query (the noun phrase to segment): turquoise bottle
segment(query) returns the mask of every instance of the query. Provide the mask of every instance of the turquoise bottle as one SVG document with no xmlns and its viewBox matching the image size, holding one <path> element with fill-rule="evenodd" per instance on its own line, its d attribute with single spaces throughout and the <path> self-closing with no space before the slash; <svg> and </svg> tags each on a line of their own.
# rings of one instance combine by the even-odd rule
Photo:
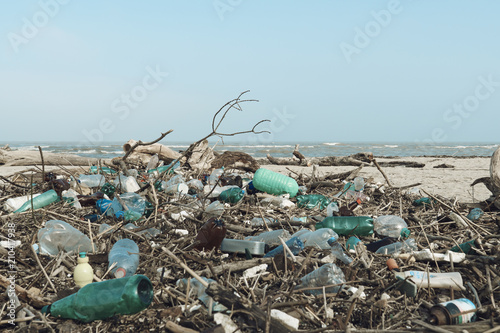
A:
<svg viewBox="0 0 500 333">
<path fill-rule="evenodd" d="M 52 203 L 59 201 L 59 197 L 55 191 L 54 190 L 50 190 L 48 191 L 43 193 L 38 196 L 33 198 L 33 208 L 34 210 L 45 207 L 46 206 Z M 26 211 L 30 209 L 31 209 L 32 205 L 31 203 L 31 199 L 26 202 L 18 209 L 13 213 L 18 213 Z"/>
<path fill-rule="evenodd" d="M 373 234 L 374 227 L 372 218 L 368 216 L 333 216 L 325 218 L 322 222 L 316 223 L 316 229 L 325 228 L 329 228 L 334 230 L 337 234 L 342 235 L 349 236 L 347 235 L 367 236 Z"/>
<path fill-rule="evenodd" d="M 296 201 L 297 199 L 297 207 L 302 208 L 313 209 L 318 206 L 320 210 L 322 210 L 330 204 L 331 200 L 323 195 L 317 194 L 310 194 L 306 195 L 301 195 L 297 196 Z"/>
<path fill-rule="evenodd" d="M 113 316 L 117 314 L 134 314 L 147 308 L 153 300 L 153 288 L 149 279 L 143 275 L 133 275 L 133 276 L 87 284 L 77 292 L 42 308 L 42 313 L 49 313 L 55 317 L 78 320 L 82 322 L 88 322 L 105 319 Z"/>
<path fill-rule="evenodd" d="M 239 188 L 235 187 L 226 190 L 221 193 L 218 198 L 220 202 L 230 203 L 234 204 L 240 201 L 244 196 L 245 191 Z"/>
<path fill-rule="evenodd" d="M 288 193 L 292 197 L 296 197 L 298 190 L 298 185 L 296 181 L 292 178 L 279 173 L 263 168 L 259 168 L 255 173 L 252 181 L 253 185 L 256 189 L 270 194 L 279 195 Z"/>
</svg>

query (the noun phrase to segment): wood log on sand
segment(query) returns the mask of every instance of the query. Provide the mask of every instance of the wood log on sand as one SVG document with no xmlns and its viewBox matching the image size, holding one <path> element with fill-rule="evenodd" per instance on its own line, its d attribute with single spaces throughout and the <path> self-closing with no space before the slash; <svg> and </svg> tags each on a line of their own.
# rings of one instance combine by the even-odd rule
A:
<svg viewBox="0 0 500 333">
<path fill-rule="evenodd" d="M 498 147 L 491 157 L 490 164 L 490 177 L 485 177 L 477 179 L 470 185 L 473 186 L 479 183 L 483 183 L 492 193 L 492 197 L 489 200 L 493 201 L 496 208 L 500 210 L 500 147 Z"/>
<path fill-rule="evenodd" d="M 1 149 L 0 152 L 0 165 L 11 166 L 24 166 L 41 165 L 42 163 L 41 157 L 39 151 L 10 150 L 10 151 Z M 97 164 L 100 159 L 67 154 L 43 153 L 44 161 L 43 161 L 45 165 L 80 166 L 87 166 Z M 100 160 L 103 162 L 109 162 L 110 160 Z"/>
<path fill-rule="evenodd" d="M 130 160 L 134 160 L 134 155 L 139 154 L 136 158 L 143 160 L 147 158 L 147 155 L 151 155 L 158 154 L 159 159 L 169 163 L 176 159 L 182 155 L 179 153 L 174 151 L 168 147 L 164 145 L 157 143 L 153 143 L 155 144 L 141 146 L 137 146 L 132 153 L 129 158 Z M 137 141 L 131 139 L 123 145 L 123 149 L 125 153 L 129 151 L 131 147 L 135 145 Z M 146 155 L 140 155 L 142 154 L 148 154 Z"/>
</svg>

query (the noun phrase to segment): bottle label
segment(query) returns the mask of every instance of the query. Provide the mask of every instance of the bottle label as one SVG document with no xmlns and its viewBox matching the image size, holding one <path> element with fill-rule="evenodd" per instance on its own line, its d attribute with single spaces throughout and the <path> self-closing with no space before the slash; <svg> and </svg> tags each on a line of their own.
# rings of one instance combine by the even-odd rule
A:
<svg viewBox="0 0 500 333">
<path fill-rule="evenodd" d="M 474 304 L 469 300 L 465 298 L 454 300 L 442 303 L 439 304 L 443 306 L 450 312 L 451 316 L 451 324 L 461 324 L 470 322 L 475 321 L 475 312 L 476 308 Z"/>
</svg>

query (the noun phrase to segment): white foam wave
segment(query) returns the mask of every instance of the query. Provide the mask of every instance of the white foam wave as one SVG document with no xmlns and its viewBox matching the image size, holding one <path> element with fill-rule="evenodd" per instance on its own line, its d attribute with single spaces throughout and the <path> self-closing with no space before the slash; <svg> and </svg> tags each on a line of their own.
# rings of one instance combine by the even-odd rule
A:
<svg viewBox="0 0 500 333">
<path fill-rule="evenodd" d="M 396 148 L 400 146 L 396 145 L 384 145 L 384 147 L 391 148 Z"/>
<path fill-rule="evenodd" d="M 333 146 L 338 145 L 341 143 L 321 143 L 324 145 Z"/>
</svg>

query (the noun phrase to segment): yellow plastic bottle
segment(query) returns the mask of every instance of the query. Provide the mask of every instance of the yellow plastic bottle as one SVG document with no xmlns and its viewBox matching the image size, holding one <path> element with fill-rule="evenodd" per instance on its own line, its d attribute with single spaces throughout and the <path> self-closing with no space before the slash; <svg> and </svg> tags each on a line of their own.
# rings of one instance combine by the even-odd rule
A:
<svg viewBox="0 0 500 333">
<path fill-rule="evenodd" d="M 93 269 L 88 262 L 89 262 L 89 258 L 87 257 L 85 252 L 80 252 L 76 262 L 78 263 L 75 268 L 73 276 L 74 278 L 75 284 L 81 288 L 90 283 L 92 283 L 93 279 Z"/>
</svg>

